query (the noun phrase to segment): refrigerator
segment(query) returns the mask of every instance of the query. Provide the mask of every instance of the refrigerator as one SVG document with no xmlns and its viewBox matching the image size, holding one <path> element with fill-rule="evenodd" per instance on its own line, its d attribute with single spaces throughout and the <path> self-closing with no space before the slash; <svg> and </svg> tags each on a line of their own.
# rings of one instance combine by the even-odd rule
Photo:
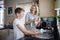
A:
<svg viewBox="0 0 60 40">
<path fill-rule="evenodd" d="M 2 0 L 0 2 L 0 29 L 4 28 L 4 1 Z"/>
</svg>

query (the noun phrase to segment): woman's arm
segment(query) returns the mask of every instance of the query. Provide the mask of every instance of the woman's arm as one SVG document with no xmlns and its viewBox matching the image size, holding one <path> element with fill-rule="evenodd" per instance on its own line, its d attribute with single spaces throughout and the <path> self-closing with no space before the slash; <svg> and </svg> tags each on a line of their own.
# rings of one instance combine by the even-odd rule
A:
<svg viewBox="0 0 60 40">
<path fill-rule="evenodd" d="M 28 12 L 25 17 L 25 25 L 29 25 L 33 22 L 36 20 L 29 17 L 31 17 Z"/>
<path fill-rule="evenodd" d="M 42 23 L 42 21 L 40 21 L 37 25 L 37 27 L 40 27 Z"/>
<path fill-rule="evenodd" d="M 34 22 L 35 19 L 31 20 L 29 20 L 25 22 L 26 25 L 30 25 L 33 21 Z"/>
</svg>

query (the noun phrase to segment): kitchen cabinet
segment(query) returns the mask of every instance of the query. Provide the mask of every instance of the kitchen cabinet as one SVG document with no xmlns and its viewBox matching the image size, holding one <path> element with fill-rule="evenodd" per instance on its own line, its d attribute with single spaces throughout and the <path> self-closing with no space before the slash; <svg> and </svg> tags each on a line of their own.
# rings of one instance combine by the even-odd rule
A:
<svg viewBox="0 0 60 40">
<path fill-rule="evenodd" d="M 54 8 L 55 10 L 54 5 L 54 0 L 39 0 L 39 5 L 40 13 L 40 17 L 55 17 L 55 11 Z"/>
</svg>

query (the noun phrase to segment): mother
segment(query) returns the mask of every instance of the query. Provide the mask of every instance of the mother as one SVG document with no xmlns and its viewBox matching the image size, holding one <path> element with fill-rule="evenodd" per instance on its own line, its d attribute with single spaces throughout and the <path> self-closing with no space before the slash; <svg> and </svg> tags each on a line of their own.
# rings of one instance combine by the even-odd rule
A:
<svg viewBox="0 0 60 40">
<path fill-rule="evenodd" d="M 40 23 L 40 19 L 38 15 L 37 17 L 37 6 L 36 5 L 32 5 L 31 9 L 30 7 L 30 12 L 27 13 L 25 17 L 25 22 L 27 31 L 28 30 L 36 30 L 36 26 L 39 21 Z M 39 23 L 39 25 L 40 25 L 40 24 Z M 31 35 L 31 37 L 32 37 L 32 36 Z"/>
</svg>

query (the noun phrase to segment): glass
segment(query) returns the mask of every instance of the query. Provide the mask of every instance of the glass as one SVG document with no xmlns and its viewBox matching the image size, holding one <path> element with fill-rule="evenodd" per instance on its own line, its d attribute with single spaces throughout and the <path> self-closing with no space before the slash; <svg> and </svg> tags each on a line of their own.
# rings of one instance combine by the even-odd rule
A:
<svg viewBox="0 0 60 40">
<path fill-rule="evenodd" d="M 40 22 L 40 18 L 38 17 L 36 17 L 35 24 L 36 25 Z"/>
</svg>

